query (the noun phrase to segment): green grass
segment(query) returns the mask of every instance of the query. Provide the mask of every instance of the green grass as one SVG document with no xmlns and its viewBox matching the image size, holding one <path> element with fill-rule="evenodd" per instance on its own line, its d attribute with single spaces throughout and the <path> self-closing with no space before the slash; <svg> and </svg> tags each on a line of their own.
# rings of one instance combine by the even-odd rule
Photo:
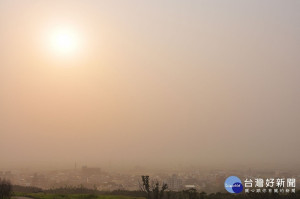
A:
<svg viewBox="0 0 300 199">
<path fill-rule="evenodd" d="M 35 199 L 145 199 L 141 197 L 117 196 L 119 195 L 105 195 L 87 194 L 54 194 L 36 193 L 16 193 L 13 195 L 18 196 L 27 197 Z"/>
</svg>

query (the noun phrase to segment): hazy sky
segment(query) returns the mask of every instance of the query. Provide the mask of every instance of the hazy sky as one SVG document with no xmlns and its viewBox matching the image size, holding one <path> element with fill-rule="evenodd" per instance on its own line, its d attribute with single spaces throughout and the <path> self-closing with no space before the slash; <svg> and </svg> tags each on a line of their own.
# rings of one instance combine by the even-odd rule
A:
<svg viewBox="0 0 300 199">
<path fill-rule="evenodd" d="M 109 162 L 115 165 L 140 165 L 173 166 L 179 164 L 196 164 L 208 166 L 217 166 L 243 164 L 279 167 L 284 166 L 299 166 L 300 136 L 300 1 L 293 0 L 281 1 L 268 0 L 241 1 L 74 1 L 0 0 L 0 168 L 41 166 L 58 167 L 73 167 L 75 160 L 80 165 L 105 165 Z M 51 48 L 51 35 L 59 27 L 70 30 L 77 38 L 77 48 L 72 52 L 65 54 Z"/>
</svg>

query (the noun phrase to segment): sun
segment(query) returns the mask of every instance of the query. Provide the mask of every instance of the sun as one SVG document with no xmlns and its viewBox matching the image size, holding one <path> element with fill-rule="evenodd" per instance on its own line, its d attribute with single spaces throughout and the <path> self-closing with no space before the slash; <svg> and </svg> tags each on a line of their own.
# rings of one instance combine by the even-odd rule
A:
<svg viewBox="0 0 300 199">
<path fill-rule="evenodd" d="M 70 29 L 72 28 L 58 27 L 60 28 L 56 28 L 51 32 L 50 37 L 50 43 L 51 47 L 54 52 L 55 53 L 59 55 L 71 55 L 77 52 L 79 48 L 79 38 L 78 33 L 74 30 Z"/>
</svg>

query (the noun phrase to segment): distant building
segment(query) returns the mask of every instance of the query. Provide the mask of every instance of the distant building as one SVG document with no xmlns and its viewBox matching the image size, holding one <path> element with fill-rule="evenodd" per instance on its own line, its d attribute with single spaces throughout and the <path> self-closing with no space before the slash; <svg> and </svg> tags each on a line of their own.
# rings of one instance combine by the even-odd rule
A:
<svg viewBox="0 0 300 199">
<path fill-rule="evenodd" d="M 182 180 L 180 178 L 179 179 L 177 175 L 173 174 L 170 178 L 167 179 L 167 182 L 169 189 L 174 190 L 178 190 L 182 188 L 183 184 Z"/>
<path fill-rule="evenodd" d="M 187 189 L 193 189 L 194 188 L 195 190 L 196 186 L 194 185 L 185 185 L 184 187 Z"/>
</svg>

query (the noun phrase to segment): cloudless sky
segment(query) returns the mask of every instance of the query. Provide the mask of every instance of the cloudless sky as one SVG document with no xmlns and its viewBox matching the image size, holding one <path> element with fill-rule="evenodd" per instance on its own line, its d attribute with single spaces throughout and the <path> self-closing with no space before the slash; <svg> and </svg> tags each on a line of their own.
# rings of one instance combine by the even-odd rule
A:
<svg viewBox="0 0 300 199">
<path fill-rule="evenodd" d="M 223 1 L 30 1 L 1 0 L 0 8 L 0 168 L 40 166 L 47 167 L 73 167 L 75 160 L 80 165 L 104 165 L 111 161 L 114 165 L 173 166 L 178 164 L 211 166 L 220 168 L 237 164 L 263 166 L 275 168 L 299 166 L 300 115 L 300 55 L 300 2 L 295 0 L 279 1 L 268 0 L 242 1 L 237 0 Z M 75 54 L 57 55 L 51 51 L 48 36 L 58 27 L 66 27 L 75 32 L 81 42 Z"/>
</svg>

